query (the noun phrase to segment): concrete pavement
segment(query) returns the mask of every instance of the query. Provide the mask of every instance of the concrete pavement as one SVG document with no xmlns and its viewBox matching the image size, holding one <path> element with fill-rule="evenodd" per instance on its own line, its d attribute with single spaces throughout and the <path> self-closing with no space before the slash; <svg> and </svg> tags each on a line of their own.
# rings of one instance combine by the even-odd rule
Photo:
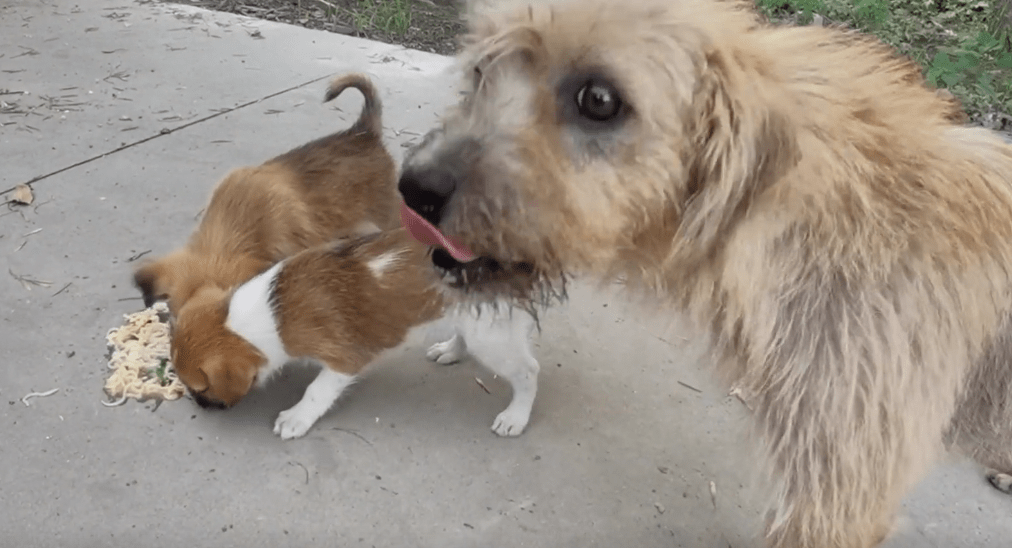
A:
<svg viewBox="0 0 1012 548">
<path fill-rule="evenodd" d="M 543 366 L 539 396 L 528 432 L 518 439 L 498 439 L 488 427 L 509 398 L 508 386 L 470 364 L 444 368 L 425 361 L 423 348 L 439 336 L 439 326 L 416 333 L 401 347 L 392 351 L 301 440 L 283 442 L 271 433 L 274 417 L 297 400 L 312 374 L 294 369 L 229 412 L 207 413 L 188 400 L 104 408 L 105 333 L 141 306 L 130 283 L 131 258 L 146 251 L 165 253 L 188 236 L 213 184 L 232 167 L 255 163 L 352 122 L 361 102 L 354 92 L 327 106 L 320 103 L 328 76 L 351 70 L 367 71 L 382 90 L 388 146 L 398 159 L 450 100 L 446 58 L 333 34 L 168 4 L 122 0 L 6 0 L 0 14 L 0 191 L 34 179 L 35 204 L 0 210 L 0 545 L 22 547 L 217 546 L 536 547 L 757 547 L 762 493 L 746 450 L 743 408 L 712 382 L 702 341 L 680 322 L 665 323 L 636 314 L 617 297 L 576 287 L 571 304 L 547 314 L 536 353 Z M 972 466 L 957 463 L 935 471 L 906 502 L 909 522 L 888 547 L 1006 547 L 1012 535 L 1012 500 L 992 490 Z M 23 394 L 60 388 L 56 395 L 21 404 Z M 473 380 L 481 376 L 491 396 Z"/>
</svg>

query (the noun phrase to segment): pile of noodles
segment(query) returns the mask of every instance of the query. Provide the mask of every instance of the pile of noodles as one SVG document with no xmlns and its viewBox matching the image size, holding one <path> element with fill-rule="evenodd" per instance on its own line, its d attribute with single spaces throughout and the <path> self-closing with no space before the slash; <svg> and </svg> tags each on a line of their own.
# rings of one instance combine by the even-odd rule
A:
<svg viewBox="0 0 1012 548">
<path fill-rule="evenodd" d="M 124 315 L 125 323 L 121 327 L 110 329 L 106 338 L 111 353 L 108 367 L 112 372 L 105 384 L 105 391 L 114 401 L 105 405 L 120 405 L 130 398 L 138 400 L 156 399 L 165 400 L 177 400 L 185 394 L 185 388 L 171 367 L 169 325 L 162 319 L 168 317 L 168 307 L 163 303 L 156 303 L 151 307 L 135 313 Z"/>
</svg>

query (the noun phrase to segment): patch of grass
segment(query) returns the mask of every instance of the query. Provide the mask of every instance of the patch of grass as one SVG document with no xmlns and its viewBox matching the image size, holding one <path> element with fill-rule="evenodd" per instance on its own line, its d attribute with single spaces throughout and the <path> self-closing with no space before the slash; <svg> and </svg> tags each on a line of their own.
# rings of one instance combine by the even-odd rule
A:
<svg viewBox="0 0 1012 548">
<path fill-rule="evenodd" d="M 827 24 L 839 24 L 875 35 L 919 63 L 925 70 L 925 77 L 931 85 L 947 89 L 960 100 L 973 121 L 996 128 L 1012 130 L 1012 10 L 1009 0 L 756 0 L 757 7 L 775 23 L 811 24 L 815 15 L 823 16 Z"/>
<path fill-rule="evenodd" d="M 402 36 L 406 34 L 411 25 L 412 10 L 408 0 L 358 0 L 358 8 L 354 13 L 354 22 L 357 28 L 375 28 L 393 36 Z"/>
<path fill-rule="evenodd" d="M 162 0 L 192 5 L 315 29 L 372 39 L 439 54 L 450 55 L 457 51 L 457 37 L 465 31 L 460 9 L 464 0 Z"/>
</svg>

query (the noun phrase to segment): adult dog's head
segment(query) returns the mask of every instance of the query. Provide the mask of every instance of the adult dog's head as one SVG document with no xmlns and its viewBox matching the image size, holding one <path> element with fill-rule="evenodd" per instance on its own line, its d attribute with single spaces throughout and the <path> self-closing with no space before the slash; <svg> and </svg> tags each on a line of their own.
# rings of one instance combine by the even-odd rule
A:
<svg viewBox="0 0 1012 548">
<path fill-rule="evenodd" d="M 542 300 L 571 273 L 618 274 L 634 269 L 659 272 L 665 263 L 687 255 L 710 254 L 722 233 L 771 182 L 797 161 L 797 147 L 785 113 L 762 81 L 780 77 L 763 62 L 761 24 L 748 3 L 716 0 L 561 0 L 548 2 L 498 2 L 493 9 L 474 13 L 460 62 L 464 77 L 463 99 L 406 159 L 399 187 L 406 204 L 401 217 L 416 238 L 437 246 L 432 259 L 448 285 L 487 297 L 508 295 L 523 300 Z"/>
</svg>

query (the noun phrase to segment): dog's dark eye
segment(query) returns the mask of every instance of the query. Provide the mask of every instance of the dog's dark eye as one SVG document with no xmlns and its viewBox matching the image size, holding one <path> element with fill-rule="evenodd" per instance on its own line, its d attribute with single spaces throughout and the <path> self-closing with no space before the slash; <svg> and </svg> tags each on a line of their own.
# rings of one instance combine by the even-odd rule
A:
<svg viewBox="0 0 1012 548">
<path fill-rule="evenodd" d="M 607 82 L 591 79 L 586 82 L 578 91 L 575 98 L 581 115 L 591 120 L 601 122 L 609 120 L 617 116 L 621 110 L 622 102 L 616 89 Z"/>
</svg>

